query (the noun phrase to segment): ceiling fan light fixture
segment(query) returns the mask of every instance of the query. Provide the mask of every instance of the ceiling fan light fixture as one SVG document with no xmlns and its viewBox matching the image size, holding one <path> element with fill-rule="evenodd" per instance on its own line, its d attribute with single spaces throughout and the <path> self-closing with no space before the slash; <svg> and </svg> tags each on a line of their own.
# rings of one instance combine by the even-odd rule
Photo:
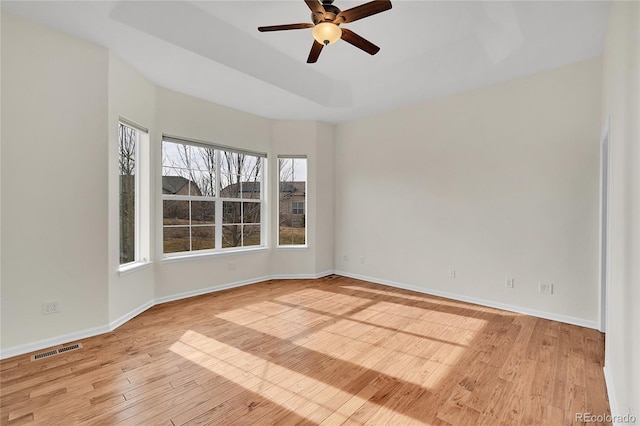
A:
<svg viewBox="0 0 640 426">
<path fill-rule="evenodd" d="M 341 38 L 342 32 L 340 28 L 335 24 L 331 22 L 322 22 L 315 25 L 312 31 L 313 36 L 316 41 L 324 45 L 332 44 Z"/>
</svg>

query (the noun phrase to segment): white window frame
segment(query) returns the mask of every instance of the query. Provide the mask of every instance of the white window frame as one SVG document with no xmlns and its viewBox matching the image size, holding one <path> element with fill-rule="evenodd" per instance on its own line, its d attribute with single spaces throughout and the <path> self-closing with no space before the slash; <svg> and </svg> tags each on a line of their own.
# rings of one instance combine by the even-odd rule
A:
<svg viewBox="0 0 640 426">
<path fill-rule="evenodd" d="M 309 163 L 307 155 L 283 155 L 277 155 L 277 211 L 275 221 L 276 219 L 276 248 L 281 249 L 305 249 L 309 247 L 308 233 L 309 223 L 307 211 L 308 201 L 309 180 L 308 165 Z M 305 178 L 305 187 L 304 210 L 303 214 L 305 218 L 305 244 L 280 244 L 280 215 L 281 211 L 280 192 L 281 177 L 280 160 L 294 160 L 299 159 L 305 160 L 307 172 Z M 293 204 L 290 210 L 290 214 L 293 214 Z"/>
<path fill-rule="evenodd" d="M 266 209 L 267 211 L 265 184 L 267 177 L 267 154 L 220 145 L 202 141 L 167 135 L 163 135 L 162 142 L 167 142 L 214 149 L 216 194 L 212 197 L 208 196 L 175 195 L 162 193 L 162 184 L 160 190 L 162 203 L 161 214 L 161 222 L 164 221 L 164 200 L 189 201 L 210 201 L 215 202 L 214 231 L 214 248 L 210 249 L 193 250 L 190 238 L 190 251 L 164 253 L 164 230 L 167 225 L 162 224 L 161 244 L 163 260 L 168 261 L 196 257 L 262 250 L 266 250 Z M 221 173 L 222 151 L 243 154 L 258 157 L 261 171 L 260 184 L 260 199 L 222 197 Z M 223 204 L 225 202 L 251 202 L 260 204 L 260 245 L 230 247 L 222 247 L 223 226 L 228 225 L 223 223 Z M 163 166 L 161 159 L 161 171 Z M 245 225 L 241 222 L 240 226 Z"/>
<path fill-rule="evenodd" d="M 135 158 L 134 179 L 134 207 L 135 211 L 134 226 L 134 259 L 126 263 L 120 263 L 120 247 L 122 236 L 120 233 L 120 186 L 118 186 L 118 265 L 119 263 L 118 272 L 124 274 L 146 266 L 150 264 L 150 242 L 148 229 L 149 227 L 149 208 L 148 171 L 149 167 L 148 156 L 148 150 L 149 130 L 145 127 L 123 117 L 119 117 L 117 137 L 119 147 L 120 141 L 120 126 L 125 126 L 135 131 L 136 135 L 134 153 Z M 118 150 L 118 161 L 120 161 L 120 151 Z M 119 165 L 118 167 L 118 177 L 120 174 Z"/>
</svg>

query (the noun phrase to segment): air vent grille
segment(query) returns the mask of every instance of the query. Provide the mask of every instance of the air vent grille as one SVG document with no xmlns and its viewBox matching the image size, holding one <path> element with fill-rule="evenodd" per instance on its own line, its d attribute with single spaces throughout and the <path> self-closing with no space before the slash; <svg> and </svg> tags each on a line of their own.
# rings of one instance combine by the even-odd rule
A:
<svg viewBox="0 0 640 426">
<path fill-rule="evenodd" d="M 53 356 L 82 348 L 82 343 L 78 343 L 68 346 L 67 346 L 53 350 L 48 351 L 31 356 L 31 361 L 35 361 L 40 359 L 47 358 Z"/>
</svg>

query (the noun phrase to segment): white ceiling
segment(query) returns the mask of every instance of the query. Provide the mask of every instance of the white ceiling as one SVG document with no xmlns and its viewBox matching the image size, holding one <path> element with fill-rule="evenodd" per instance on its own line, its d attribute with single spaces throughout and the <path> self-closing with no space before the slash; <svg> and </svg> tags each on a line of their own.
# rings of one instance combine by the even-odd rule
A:
<svg viewBox="0 0 640 426">
<path fill-rule="evenodd" d="M 305 63 L 313 40 L 310 29 L 263 33 L 257 31 L 257 26 L 310 22 L 310 12 L 303 0 L 269 1 L 236 1 L 43 1 L 1 1 L 3 9 L 107 47 L 158 85 L 268 118 L 341 122 L 490 84 L 593 57 L 602 54 L 609 3 L 596 1 L 427 1 L 393 0 L 391 10 L 343 26 L 352 30 L 382 48 L 377 55 L 371 56 L 342 41 L 324 48 L 316 65 Z M 334 5 L 345 10 L 367 1 L 335 0 Z"/>
</svg>

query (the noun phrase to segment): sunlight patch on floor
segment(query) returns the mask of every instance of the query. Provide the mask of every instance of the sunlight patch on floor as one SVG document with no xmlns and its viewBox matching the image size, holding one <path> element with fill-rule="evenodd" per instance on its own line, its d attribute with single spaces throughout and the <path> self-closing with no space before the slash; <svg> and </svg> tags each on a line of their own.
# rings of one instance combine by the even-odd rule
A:
<svg viewBox="0 0 640 426">
<path fill-rule="evenodd" d="M 309 397 L 305 397 L 305 391 L 310 390 L 337 393 L 339 389 L 308 376 L 248 353 L 196 332 L 189 330 L 179 340 L 170 347 L 171 351 L 195 363 L 216 375 L 221 376 L 258 395 L 292 411 L 299 405 L 310 405 L 318 409 L 323 409 L 322 405 L 315 402 Z M 259 379 L 259 382 L 251 381 L 252 377 Z M 250 382 L 253 386 L 244 386 Z"/>
</svg>

